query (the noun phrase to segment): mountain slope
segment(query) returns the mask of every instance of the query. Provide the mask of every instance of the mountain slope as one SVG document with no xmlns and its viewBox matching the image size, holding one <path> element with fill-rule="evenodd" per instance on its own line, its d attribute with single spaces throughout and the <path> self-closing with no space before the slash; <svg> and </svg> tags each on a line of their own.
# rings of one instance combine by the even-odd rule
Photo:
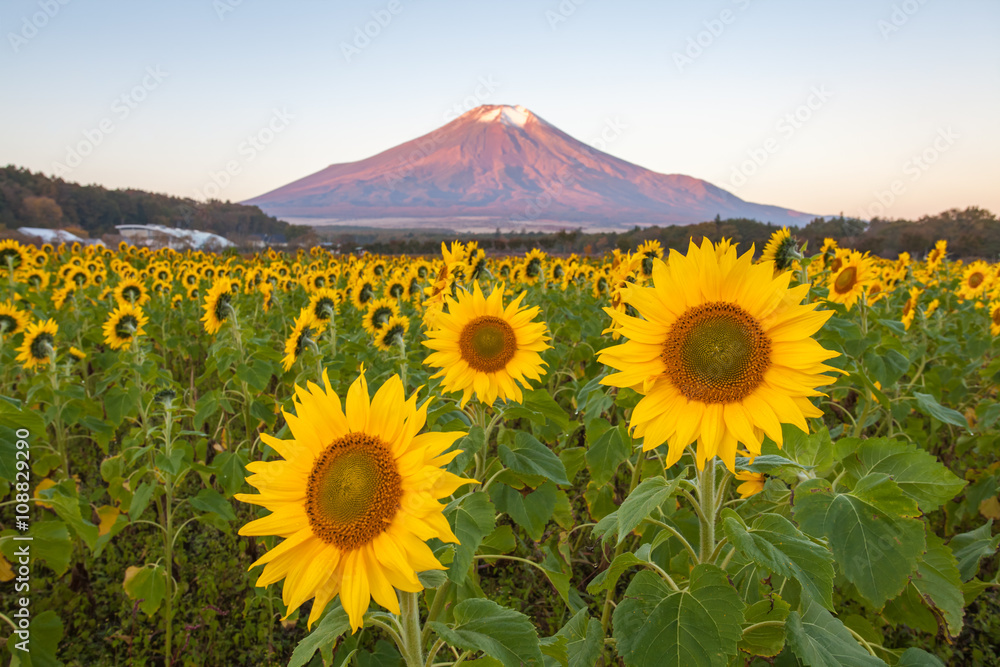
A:
<svg viewBox="0 0 1000 667">
<path fill-rule="evenodd" d="M 749 203 L 705 181 L 682 175 L 657 173 L 609 155 L 580 142 L 521 106 L 484 105 L 473 109 L 435 131 L 361 161 L 337 164 L 245 202 L 279 217 L 327 220 L 396 218 L 427 219 L 486 217 L 518 225 L 538 220 L 559 221 L 581 226 L 632 226 L 636 224 L 688 224 L 720 217 L 743 217 L 791 225 L 805 224 L 814 216 L 774 206 Z"/>
</svg>

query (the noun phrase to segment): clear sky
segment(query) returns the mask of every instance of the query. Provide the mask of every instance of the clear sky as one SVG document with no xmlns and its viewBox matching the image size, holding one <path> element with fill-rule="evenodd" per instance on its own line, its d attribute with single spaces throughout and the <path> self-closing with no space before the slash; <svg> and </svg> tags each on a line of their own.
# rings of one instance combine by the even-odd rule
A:
<svg viewBox="0 0 1000 667">
<path fill-rule="evenodd" d="M 239 202 L 336 163 L 359 160 L 435 129 L 460 111 L 479 103 L 523 105 L 571 135 L 645 168 L 700 177 L 750 200 L 818 214 L 912 217 L 975 204 L 1000 212 L 1000 3 L 996 0 L 773 0 L 657 1 L 596 0 L 482 1 L 383 0 L 350 2 L 278 0 L 4 0 L 0 5 L 0 162 L 63 175 L 67 180 L 204 198 L 206 193 Z"/>
</svg>

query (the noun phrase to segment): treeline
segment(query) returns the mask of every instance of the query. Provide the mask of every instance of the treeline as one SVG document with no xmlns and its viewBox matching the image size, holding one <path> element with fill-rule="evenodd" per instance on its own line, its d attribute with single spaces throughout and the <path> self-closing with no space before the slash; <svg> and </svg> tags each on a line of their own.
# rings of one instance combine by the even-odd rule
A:
<svg viewBox="0 0 1000 667">
<path fill-rule="evenodd" d="M 176 228 L 193 229 L 220 234 L 241 245 L 250 240 L 266 240 L 276 242 L 302 241 L 313 232 L 310 227 L 293 225 L 264 214 L 258 207 L 218 201 L 203 203 L 188 199 L 136 190 L 112 190 L 96 185 L 81 185 L 9 165 L 0 169 L 0 230 L 22 227 L 62 228 L 94 238 L 117 234 L 116 224 L 153 224 Z"/>
<path fill-rule="evenodd" d="M 759 253 L 778 226 L 746 218 L 717 219 L 692 225 L 660 227 L 636 227 L 621 233 L 585 233 L 579 230 L 538 233 L 449 234 L 438 231 L 422 233 L 408 230 L 406 235 L 391 237 L 383 232 L 375 240 L 356 233 L 332 234 L 327 237 L 347 251 L 360 244 L 369 252 L 388 254 L 439 254 L 441 243 L 457 238 L 465 242 L 474 240 L 488 252 L 523 253 L 535 246 L 556 255 L 580 254 L 601 255 L 616 249 L 630 250 L 649 240 L 658 240 L 665 248 L 686 249 L 689 239 L 707 237 L 716 243 L 726 237 L 746 249 L 753 243 Z M 1000 221 L 989 211 L 974 206 L 963 210 L 953 209 L 914 220 L 876 218 L 869 222 L 854 218 L 816 218 L 803 227 L 791 231 L 800 242 L 807 242 L 807 252 L 817 252 L 826 238 L 834 238 L 841 247 L 847 247 L 894 259 L 902 251 L 919 258 L 927 253 L 939 239 L 948 240 L 948 255 L 953 258 L 997 260 L 1000 255 Z"/>
</svg>

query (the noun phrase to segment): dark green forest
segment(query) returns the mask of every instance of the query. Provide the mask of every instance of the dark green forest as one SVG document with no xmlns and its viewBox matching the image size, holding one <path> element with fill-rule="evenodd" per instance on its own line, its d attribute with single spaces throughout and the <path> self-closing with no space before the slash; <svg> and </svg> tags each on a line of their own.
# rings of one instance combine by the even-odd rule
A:
<svg viewBox="0 0 1000 667">
<path fill-rule="evenodd" d="M 522 253 L 535 246 L 556 255 L 608 253 L 614 249 L 629 250 L 648 240 L 657 240 L 666 248 L 685 249 L 689 238 L 731 239 L 746 248 L 753 242 L 759 251 L 778 226 L 744 218 L 712 220 L 693 225 L 637 227 L 624 232 L 587 234 L 579 230 L 564 230 L 557 233 L 497 232 L 490 234 L 457 234 L 443 230 L 404 230 L 317 228 L 290 224 L 262 212 L 258 207 L 214 200 L 204 203 L 182 198 L 136 190 L 110 190 L 100 186 L 71 183 L 10 165 L 0 169 L 0 233 L 22 227 L 62 228 L 94 238 L 115 234 L 117 224 L 157 224 L 171 227 L 195 229 L 221 234 L 244 248 L 254 241 L 302 246 L 320 242 L 349 252 L 357 248 L 384 254 L 437 254 L 441 241 L 474 240 L 490 253 Z M 893 259 L 902 251 L 920 258 L 940 239 L 946 239 L 951 258 L 996 260 L 1000 255 L 1000 220 L 990 211 L 973 206 L 963 210 L 953 209 L 915 220 L 897 219 L 816 218 L 792 234 L 814 252 L 828 236 L 841 245 Z"/>
<path fill-rule="evenodd" d="M 115 224 L 155 224 L 169 227 L 194 229 L 220 234 L 239 244 L 252 240 L 288 242 L 310 235 L 311 228 L 289 224 L 263 213 L 258 207 L 214 200 L 204 203 L 188 199 L 136 190 L 112 190 L 96 185 L 81 185 L 9 165 L 0 169 L 0 230 L 22 227 L 63 228 L 93 238 L 116 233 Z"/>
</svg>

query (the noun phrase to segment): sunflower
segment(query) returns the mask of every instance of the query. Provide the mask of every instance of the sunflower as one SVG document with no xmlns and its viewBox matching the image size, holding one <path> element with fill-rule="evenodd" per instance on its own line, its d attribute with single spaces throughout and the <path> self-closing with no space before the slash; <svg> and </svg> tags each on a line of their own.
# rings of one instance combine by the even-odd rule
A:
<svg viewBox="0 0 1000 667">
<path fill-rule="evenodd" d="M 383 294 L 384 298 L 396 300 L 402 299 L 409 300 L 408 286 L 407 279 L 405 275 L 391 277 L 385 284 L 383 290 Z"/>
<path fill-rule="evenodd" d="M 9 300 L 0 304 L 0 337 L 5 337 L 14 335 L 22 331 L 27 327 L 29 320 L 28 314 L 19 309 Z"/>
<path fill-rule="evenodd" d="M 909 329 L 916 314 L 916 310 L 918 299 L 922 292 L 921 288 L 913 287 L 909 291 L 909 297 L 902 308 L 901 320 L 904 325 L 906 331 Z"/>
<path fill-rule="evenodd" d="M 653 239 L 640 244 L 637 249 L 636 254 L 641 257 L 638 269 L 645 278 L 649 278 L 651 276 L 653 261 L 655 259 L 663 257 L 663 251 L 662 246 L 658 240 Z"/>
<path fill-rule="evenodd" d="M 343 301 L 344 297 L 341 291 L 328 288 L 325 288 L 314 291 L 310 297 L 308 308 L 318 320 L 328 320 L 332 317 L 336 316 L 338 307 Z"/>
<path fill-rule="evenodd" d="M 965 300 L 971 300 L 976 298 L 982 294 L 988 289 L 991 275 L 989 264 L 981 260 L 971 263 L 964 271 L 962 276 L 961 283 L 957 292 L 958 296 Z"/>
<path fill-rule="evenodd" d="M 875 280 L 877 274 L 871 258 L 856 251 L 852 251 L 844 257 L 839 267 L 831 273 L 829 280 L 829 291 L 828 300 L 844 304 L 849 311 L 871 282 Z"/>
<path fill-rule="evenodd" d="M 285 356 L 283 360 L 284 371 L 289 371 L 298 357 L 310 341 L 314 342 L 326 327 L 327 323 L 316 318 L 312 311 L 307 307 L 301 310 L 295 321 L 292 332 L 286 340 L 285 347 Z"/>
<path fill-rule="evenodd" d="M 368 302 L 367 309 L 362 320 L 362 326 L 364 330 L 373 335 L 379 331 L 390 317 L 400 315 L 399 306 L 396 300 L 382 298 L 380 299 L 374 299 Z"/>
<path fill-rule="evenodd" d="M 44 365 L 49 363 L 54 352 L 54 339 L 59 327 L 53 319 L 31 323 L 27 326 L 21 346 L 17 349 L 18 355 L 15 360 L 22 362 L 25 369 L 29 370 L 38 365 Z"/>
<path fill-rule="evenodd" d="M 29 259 L 29 255 L 26 247 L 21 245 L 17 240 L 11 239 L 0 241 L 0 270 L 12 271 L 27 265 Z"/>
<path fill-rule="evenodd" d="M 132 341 L 145 333 L 143 326 L 149 321 L 139 306 L 129 303 L 119 303 L 117 308 L 112 312 L 103 327 L 104 340 L 112 350 L 117 350 L 131 345 Z"/>
<path fill-rule="evenodd" d="M 141 306 L 145 304 L 150 298 L 149 291 L 144 283 L 133 277 L 126 277 L 118 283 L 114 289 L 114 296 L 116 300 L 121 303 L 130 303 L 134 305 Z"/>
<path fill-rule="evenodd" d="M 374 332 L 374 344 L 376 348 L 384 352 L 388 352 L 399 346 L 401 341 L 405 341 L 405 337 L 409 328 L 410 322 L 408 317 L 400 315 L 392 315 L 378 331 Z"/>
<path fill-rule="evenodd" d="M 502 302 L 504 285 L 495 286 L 489 298 L 485 298 L 478 283 L 474 283 L 474 293 L 461 288 L 456 298 L 445 296 L 448 311 L 435 315 L 433 329 L 427 331 L 428 340 L 422 344 L 436 351 L 427 357 L 423 363 L 442 369 L 434 377 L 443 377 L 442 386 L 447 391 L 462 391 L 461 407 L 465 406 L 474 391 L 480 401 L 491 404 L 497 399 L 522 401 L 522 393 L 518 383 L 528 388 L 528 378 L 538 381 L 545 370 L 539 353 L 549 348 L 545 323 L 533 321 L 540 309 L 536 306 L 524 308 L 520 304 L 527 292 L 523 292 L 505 309 Z"/>
<path fill-rule="evenodd" d="M 75 284 L 69 284 L 60 288 L 54 289 L 51 293 L 53 304 L 57 310 L 61 309 L 66 302 L 75 292 Z"/>
<path fill-rule="evenodd" d="M 68 351 L 71 357 L 78 361 L 83 361 L 86 357 L 86 353 L 79 349 L 75 347 L 71 346 Z"/>
<path fill-rule="evenodd" d="M 24 272 L 21 281 L 27 284 L 34 290 L 38 292 L 43 292 L 49 283 L 49 274 L 45 269 L 39 268 L 33 268 Z"/>
<path fill-rule="evenodd" d="M 307 390 L 296 386 L 296 415 L 284 414 L 294 439 L 281 440 L 264 433 L 261 438 L 285 460 L 249 463 L 247 482 L 261 493 L 235 495 L 238 500 L 266 507 L 272 514 L 241 527 L 239 535 L 277 535 L 286 539 L 251 565 L 266 564 L 256 586 L 266 586 L 284 578 L 283 598 L 289 615 L 309 598 L 315 598 L 307 623 L 310 629 L 330 601 L 339 594 L 353 631 L 361 627 L 371 599 L 396 614 L 401 613 L 394 588 L 409 592 L 422 591 L 416 572 L 445 569 L 424 541 L 435 537 L 445 542 L 458 543 L 441 511 L 445 508 L 439 501 L 474 480 L 463 479 L 441 468 L 459 454 L 458 449 L 444 453 L 464 432 L 418 433 L 426 421 L 427 402 L 417 408 L 415 394 L 406 401 L 401 381 L 395 374 L 384 383 L 371 401 L 363 372 L 346 393 L 346 414 L 324 371 L 324 388 L 308 382 Z"/>
<path fill-rule="evenodd" d="M 204 314 L 202 318 L 206 332 L 210 334 L 215 334 L 222 328 L 223 322 L 229 318 L 231 304 L 233 283 L 229 278 L 219 277 L 213 283 L 211 288 L 206 296 L 203 304 Z M 197 288 L 190 288 L 189 295 L 193 292 Z"/>
<path fill-rule="evenodd" d="M 752 455 L 759 455 L 765 433 L 780 446 L 783 442 L 781 423 L 792 423 L 807 432 L 806 418 L 823 414 L 807 398 L 819 394 L 814 389 L 833 380 L 823 372 L 835 370 L 821 363 L 837 355 L 810 338 L 829 318 L 833 311 L 815 311 L 817 304 L 800 304 L 810 288 L 807 283 L 790 289 L 791 272 L 774 274 L 773 263 L 752 264 L 753 249 L 739 256 L 732 245 L 721 256 L 706 238 L 700 248 L 692 242 L 686 256 L 671 250 L 669 263 L 654 261 L 653 286 L 624 286 L 622 301 L 636 309 L 642 319 L 612 308 L 605 308 L 628 341 L 598 352 L 600 362 L 621 372 L 605 377 L 601 384 L 634 388 L 644 395 L 632 413 L 630 426 L 647 451 L 668 443 L 667 466 L 677 463 L 690 443 L 697 440 L 696 462 L 699 468 L 717 454 L 734 473 L 737 443 L 742 442 Z"/>
<path fill-rule="evenodd" d="M 776 271 L 784 271 L 792 269 L 795 262 L 803 257 L 799 251 L 796 241 L 791 235 L 787 227 L 784 227 L 772 234 L 763 251 L 759 262 L 772 261 Z"/>
<path fill-rule="evenodd" d="M 989 302 L 988 310 L 990 319 L 990 327 L 991 335 L 995 337 L 1000 336 L 1000 299 Z M 928 313 L 925 315 L 929 316 L 931 308 L 928 308 Z"/>
</svg>

